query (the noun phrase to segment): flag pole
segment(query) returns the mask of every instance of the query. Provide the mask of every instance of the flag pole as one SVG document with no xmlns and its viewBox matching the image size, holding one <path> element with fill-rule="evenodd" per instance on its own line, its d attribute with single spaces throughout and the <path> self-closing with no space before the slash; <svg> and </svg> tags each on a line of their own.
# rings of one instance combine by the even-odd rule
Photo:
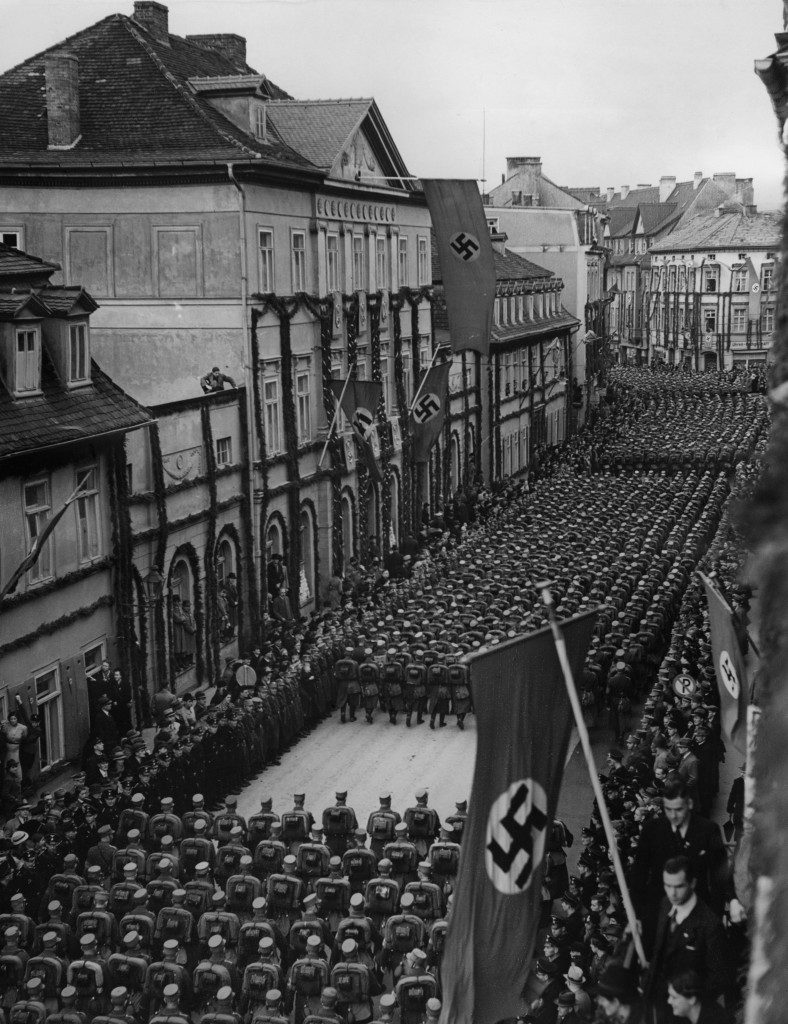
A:
<svg viewBox="0 0 788 1024">
<path fill-rule="evenodd" d="M 345 397 L 345 393 L 351 378 L 350 366 L 348 369 L 348 375 L 345 381 L 339 400 L 334 399 L 336 403 L 334 415 L 331 422 L 326 440 L 318 462 L 318 467 L 321 467 L 330 441 L 332 437 L 339 416 L 342 401 Z"/>
<path fill-rule="evenodd" d="M 411 406 L 409 410 L 409 415 L 412 415 L 413 411 L 420 396 L 427 378 L 428 373 L 435 363 L 438 354 L 442 346 L 438 345 L 435 350 L 427 370 L 423 373 L 422 378 Z"/>
<path fill-rule="evenodd" d="M 565 681 L 581 744 L 586 760 L 593 791 L 598 805 L 600 816 L 608 843 L 614 869 L 620 889 L 632 937 L 641 966 L 646 967 L 647 963 L 636 916 L 619 855 L 617 841 L 598 777 L 588 734 L 574 682 L 565 642 L 556 614 L 549 581 L 535 583 L 546 607 L 555 646 Z"/>
</svg>

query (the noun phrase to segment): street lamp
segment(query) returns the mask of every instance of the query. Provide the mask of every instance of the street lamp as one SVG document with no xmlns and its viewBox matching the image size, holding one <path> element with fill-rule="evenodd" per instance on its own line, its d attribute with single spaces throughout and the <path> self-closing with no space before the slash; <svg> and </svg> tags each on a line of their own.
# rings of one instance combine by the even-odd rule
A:
<svg viewBox="0 0 788 1024">
<path fill-rule="evenodd" d="M 163 594 L 164 584 L 164 578 L 154 564 L 143 579 L 146 596 L 146 603 L 149 614 L 150 662 L 153 689 L 156 693 L 160 676 L 158 631 L 158 606 Z M 137 691 L 137 711 L 138 721 L 148 724 L 150 719 L 148 690 L 146 686 L 142 692 Z"/>
</svg>

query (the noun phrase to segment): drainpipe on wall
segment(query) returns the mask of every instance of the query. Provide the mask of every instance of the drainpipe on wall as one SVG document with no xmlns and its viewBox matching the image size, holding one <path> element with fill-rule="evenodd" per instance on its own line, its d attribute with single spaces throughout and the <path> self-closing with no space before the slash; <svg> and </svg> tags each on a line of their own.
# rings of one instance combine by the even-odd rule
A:
<svg viewBox="0 0 788 1024">
<path fill-rule="evenodd" d="M 238 193 L 239 217 L 239 235 L 241 266 L 241 309 L 244 361 L 244 376 L 247 412 L 247 447 L 249 454 L 248 477 L 248 488 L 252 529 L 253 559 L 252 585 L 256 588 L 258 598 L 262 603 L 260 528 L 254 499 L 255 491 L 255 461 L 258 454 L 262 459 L 262 453 L 256 453 L 256 440 L 253 375 L 254 371 L 251 346 L 251 336 L 248 317 L 248 276 L 245 191 L 234 175 L 234 163 L 228 162 L 227 167 L 228 177 Z M 265 610 L 261 602 L 261 616 Z"/>
</svg>

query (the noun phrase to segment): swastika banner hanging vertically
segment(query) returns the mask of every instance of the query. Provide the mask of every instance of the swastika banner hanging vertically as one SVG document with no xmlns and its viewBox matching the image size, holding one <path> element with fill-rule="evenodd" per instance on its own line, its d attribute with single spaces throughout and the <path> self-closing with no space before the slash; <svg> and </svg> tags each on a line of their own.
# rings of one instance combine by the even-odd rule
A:
<svg viewBox="0 0 788 1024">
<path fill-rule="evenodd" d="M 371 478 L 378 483 L 382 483 L 382 476 L 372 446 L 372 437 L 376 431 L 377 411 L 382 392 L 381 382 L 352 380 L 348 381 L 334 379 L 329 383 L 337 403 L 341 403 L 342 411 L 349 421 L 364 457 Z"/>
<path fill-rule="evenodd" d="M 496 284 L 493 250 L 483 204 L 475 180 L 421 179 L 434 229 L 449 322 L 451 346 L 454 352 L 472 348 L 486 356 L 489 352 Z"/>
<path fill-rule="evenodd" d="M 703 573 L 699 572 L 706 594 L 709 611 L 712 651 L 720 699 L 720 724 L 726 735 L 741 754 L 746 755 L 746 731 L 748 696 L 748 688 L 746 668 L 734 625 L 733 611 L 710 579 Z"/>
<path fill-rule="evenodd" d="M 572 722 L 571 707 L 550 629 L 492 647 L 468 661 L 478 730 L 477 750 L 469 813 L 463 836 L 462 857 L 442 966 L 443 1008 L 439 1024 L 490 1024 L 518 1016 L 520 999 L 526 980 L 539 922 L 546 842 L 555 814 Z M 562 623 L 573 676 L 579 678 L 597 614 L 592 612 Z"/>
<path fill-rule="evenodd" d="M 430 451 L 441 432 L 445 420 L 448 389 L 448 378 L 452 363 L 432 364 L 427 372 L 418 398 L 411 414 L 411 425 L 413 436 L 413 458 L 415 463 L 423 463 L 428 461 Z"/>
</svg>

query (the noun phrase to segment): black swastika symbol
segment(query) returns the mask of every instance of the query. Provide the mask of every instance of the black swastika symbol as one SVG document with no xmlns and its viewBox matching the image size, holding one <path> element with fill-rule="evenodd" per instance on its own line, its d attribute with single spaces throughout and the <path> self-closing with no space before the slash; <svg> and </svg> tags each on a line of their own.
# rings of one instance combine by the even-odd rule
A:
<svg viewBox="0 0 788 1024">
<path fill-rule="evenodd" d="M 452 249 L 463 261 L 467 262 L 474 259 L 479 251 L 480 247 L 479 243 L 473 236 L 461 231 L 451 238 L 450 245 Z"/>
<path fill-rule="evenodd" d="M 424 423 L 435 416 L 440 412 L 441 406 L 439 401 L 435 395 L 430 393 L 422 397 L 413 410 L 414 419 L 420 424 Z"/>
<path fill-rule="evenodd" d="M 521 823 L 516 820 L 515 815 L 527 800 L 529 795 L 528 787 L 523 783 L 514 795 L 507 813 L 501 820 L 501 824 L 509 835 L 512 841 L 507 852 L 503 849 L 496 839 L 492 839 L 487 847 L 497 867 L 502 871 L 509 873 L 516 857 L 522 852 L 526 854 L 526 862 L 516 880 L 516 884 L 521 890 L 526 884 L 532 871 L 533 830 L 543 831 L 547 824 L 548 818 L 534 803 L 525 821 Z"/>
<path fill-rule="evenodd" d="M 727 651 L 723 651 L 720 657 L 719 664 L 720 670 L 723 676 L 723 681 L 728 691 L 734 699 L 737 699 L 739 694 L 739 678 L 731 659 Z"/>
<path fill-rule="evenodd" d="M 352 426 L 362 438 L 365 438 L 373 422 L 372 414 L 365 408 L 359 407 L 355 413 L 352 422 Z"/>
</svg>

